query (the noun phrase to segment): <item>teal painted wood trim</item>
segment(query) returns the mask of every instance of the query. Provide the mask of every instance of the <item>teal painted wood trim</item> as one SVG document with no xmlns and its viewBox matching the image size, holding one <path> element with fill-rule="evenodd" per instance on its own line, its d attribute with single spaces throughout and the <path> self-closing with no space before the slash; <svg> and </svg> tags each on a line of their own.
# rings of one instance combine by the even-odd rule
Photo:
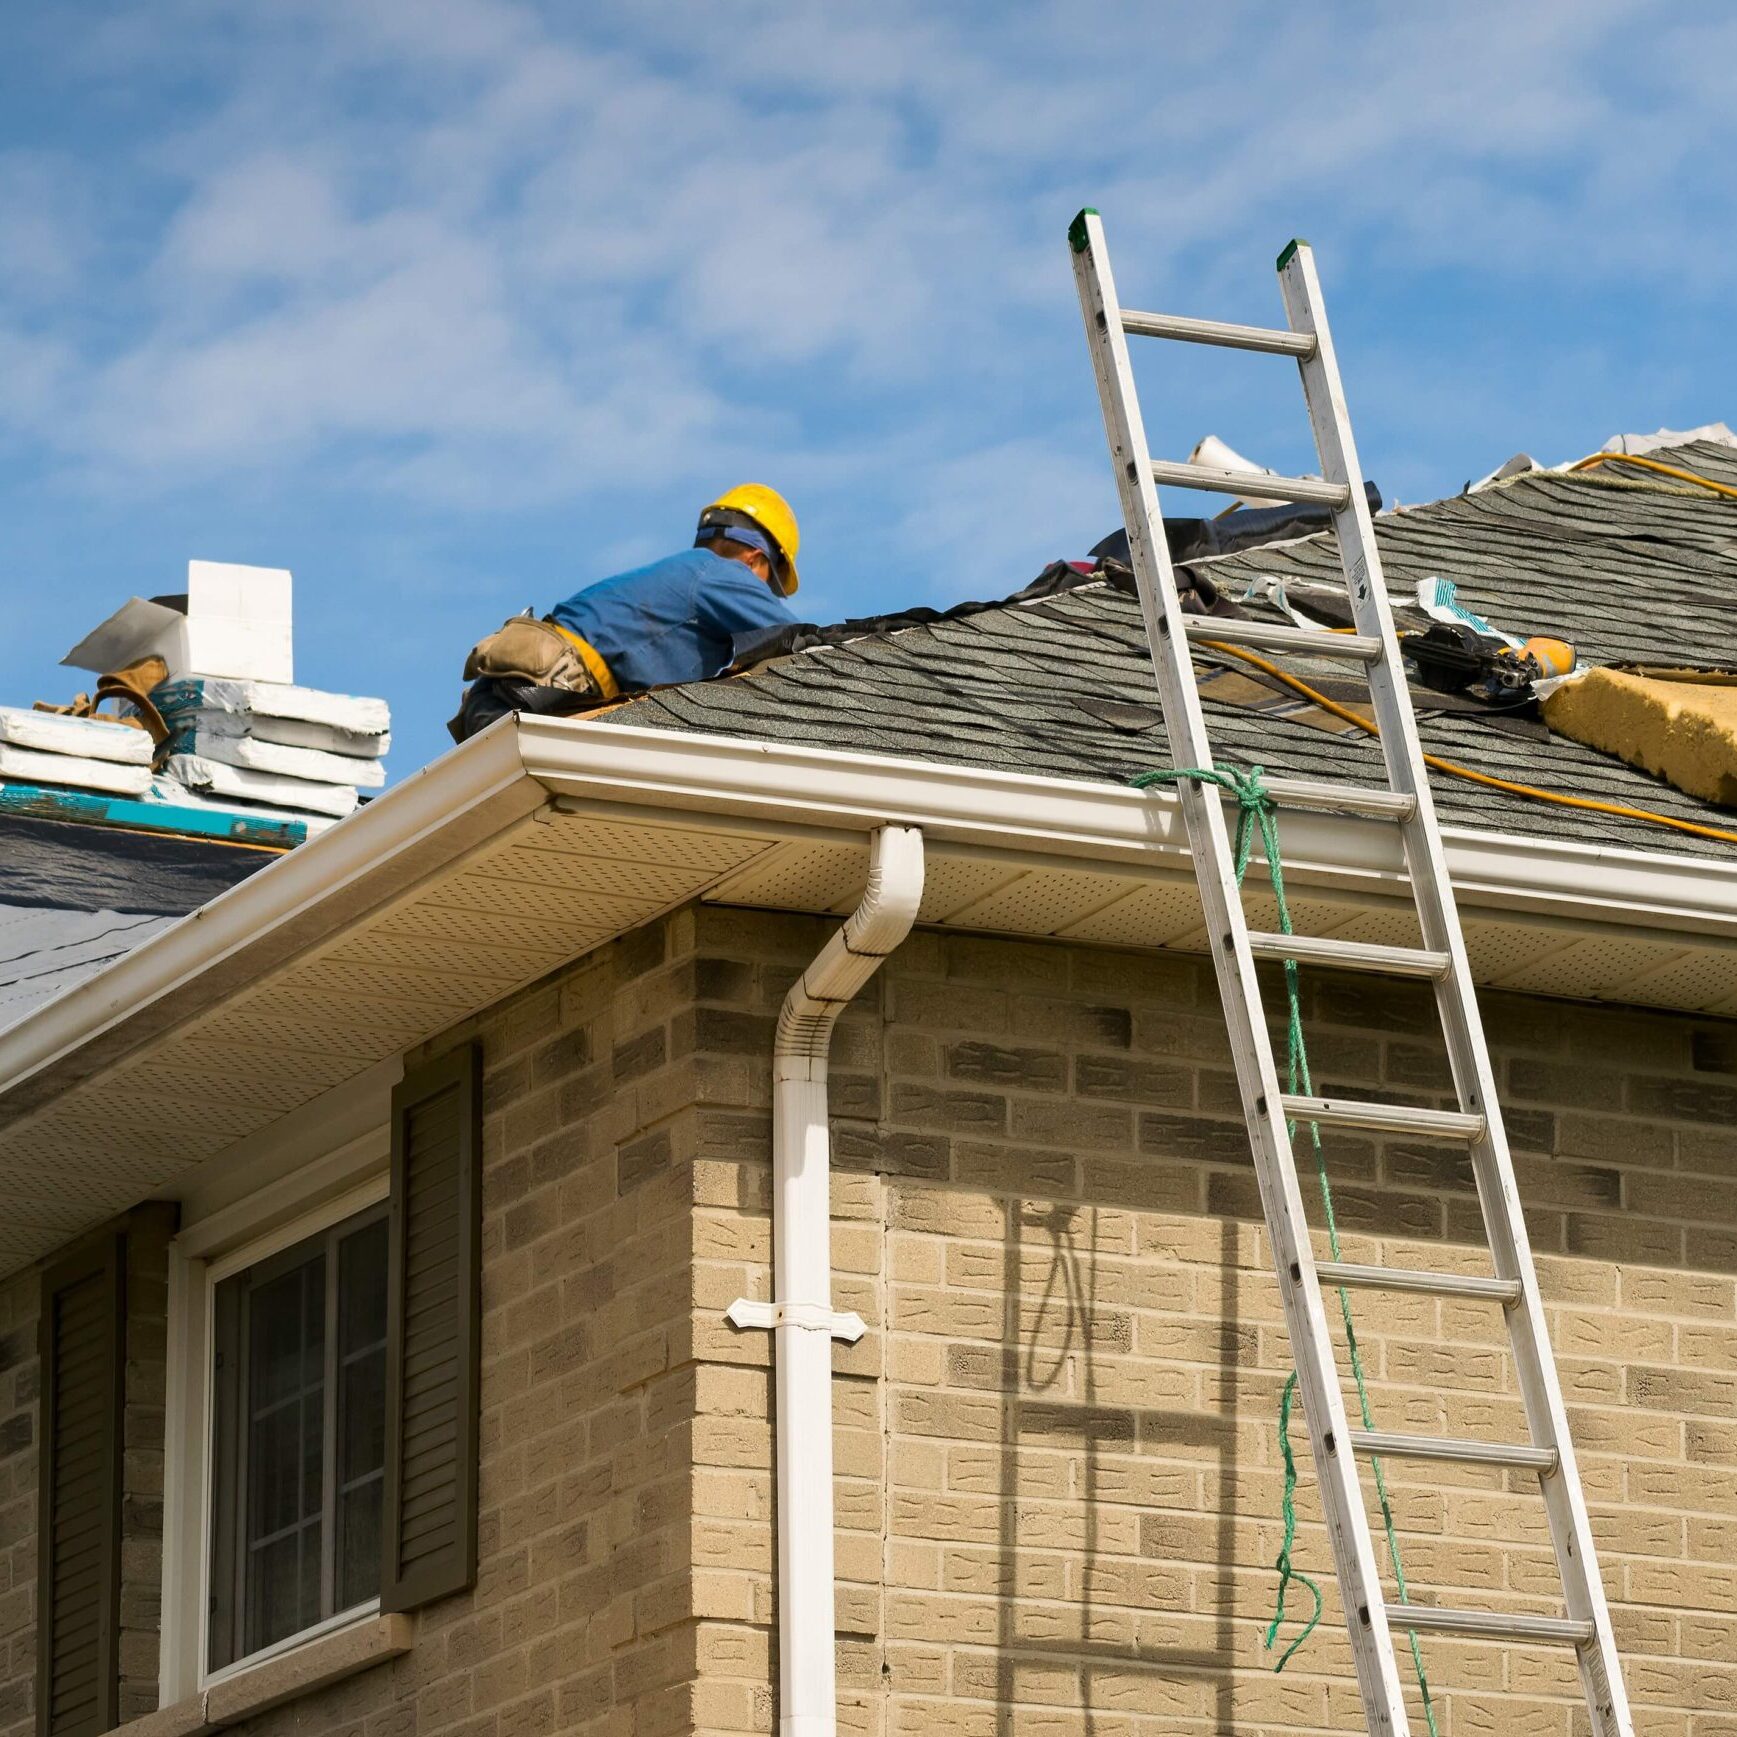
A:
<svg viewBox="0 0 1737 1737">
<path fill-rule="evenodd" d="M 214 842 L 291 848 L 305 841 L 309 833 L 304 823 L 274 818 L 249 816 L 236 812 L 148 802 L 99 793 L 8 782 L 0 783 L 0 814 L 21 816 L 176 835 Z"/>
</svg>

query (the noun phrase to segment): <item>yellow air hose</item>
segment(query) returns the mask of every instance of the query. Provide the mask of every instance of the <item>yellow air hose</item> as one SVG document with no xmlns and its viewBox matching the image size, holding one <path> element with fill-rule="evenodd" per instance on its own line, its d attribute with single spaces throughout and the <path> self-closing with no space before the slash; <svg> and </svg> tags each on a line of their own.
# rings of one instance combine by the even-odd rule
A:
<svg viewBox="0 0 1737 1737">
<path fill-rule="evenodd" d="M 1579 472 L 1606 464 L 1622 464 L 1640 468 L 1705 488 L 1723 497 L 1737 499 L 1737 488 L 1668 464 L 1637 455 L 1611 452 L 1601 452 L 1578 461 L 1569 467 L 1571 472 Z"/>
<path fill-rule="evenodd" d="M 1487 774 L 1425 752 L 1423 762 L 1437 771 L 1510 794 L 1547 803 L 1642 821 L 1701 837 L 1737 844 L 1737 832 L 1716 828 L 1625 805 L 1543 789 Z M 1371 736 L 1380 737 L 1377 725 L 1262 657 L 1224 642 L 1198 641 L 1203 646 L 1233 656 L 1256 667 L 1332 715 L 1350 723 Z"/>
</svg>

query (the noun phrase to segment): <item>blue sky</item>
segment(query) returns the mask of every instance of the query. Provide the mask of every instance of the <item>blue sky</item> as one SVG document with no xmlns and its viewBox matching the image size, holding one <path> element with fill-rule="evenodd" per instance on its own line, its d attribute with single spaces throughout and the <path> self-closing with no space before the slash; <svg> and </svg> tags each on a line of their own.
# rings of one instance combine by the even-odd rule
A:
<svg viewBox="0 0 1737 1737">
<path fill-rule="evenodd" d="M 190 556 L 294 568 L 299 679 L 390 698 L 400 776 L 443 750 L 464 650 L 505 615 L 687 542 L 696 506 L 741 479 L 783 487 L 804 522 L 802 613 L 817 619 L 1012 591 L 1054 556 L 1079 554 L 1117 521 L 1064 238 L 1080 204 L 1101 209 L 1129 303 L 1277 324 L 1272 258 L 1292 233 L 1316 244 L 1366 469 L 1408 502 L 1452 491 L 1522 447 L 1550 463 L 1595 449 L 1612 433 L 1737 418 L 1731 313 L 1737 230 L 1737 8 L 1549 0 L 1453 6 L 1074 4 L 524 4 L 511 0 L 157 0 L 147 8 L 72 3 L 9 10 L 0 90 L 0 700 L 66 697 L 62 652 L 125 596 L 179 589 Z M 1278 467 L 1310 468 L 1295 377 L 1282 362 L 1168 347 L 1143 376 L 1154 450 L 1178 458 L 1207 431 Z"/>
</svg>

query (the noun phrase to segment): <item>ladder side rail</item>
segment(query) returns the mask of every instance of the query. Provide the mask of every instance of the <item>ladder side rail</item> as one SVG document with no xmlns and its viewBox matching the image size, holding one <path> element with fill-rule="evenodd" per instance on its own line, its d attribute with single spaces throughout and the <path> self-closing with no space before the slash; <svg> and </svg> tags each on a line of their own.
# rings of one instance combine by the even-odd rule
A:
<svg viewBox="0 0 1737 1737">
<path fill-rule="evenodd" d="M 1184 780 L 1180 797 L 1213 951 L 1262 1202 L 1298 1375 L 1359 1684 L 1372 1737 L 1410 1737 L 1402 1685 L 1320 1287 L 1266 1025 L 1221 803 L 1214 788 Z M 1211 768 L 1212 761 L 1162 521 L 1115 288 L 1098 215 L 1085 213 L 1083 244 L 1074 246 L 1074 267 L 1139 594 L 1175 764 Z"/>
<path fill-rule="evenodd" d="M 1387 655 L 1368 669 L 1371 700 L 1392 785 L 1416 797 L 1416 811 L 1400 828 L 1426 949 L 1450 954 L 1451 968 L 1437 984 L 1437 1001 L 1460 1105 L 1485 1117 L 1485 1132 L 1472 1146 L 1473 1167 L 1496 1275 L 1520 1284 L 1520 1300 L 1507 1314 L 1517 1373 L 1535 1445 L 1556 1450 L 1559 1470 L 1541 1482 L 1570 1617 L 1592 1623 L 1593 1641 L 1577 1652 L 1596 1737 L 1632 1737 L 1632 1723 L 1548 1329 L 1463 937 L 1419 740 L 1316 268 L 1307 244 L 1294 244 L 1281 259 L 1279 277 L 1291 327 L 1316 338 L 1314 354 L 1298 364 L 1325 478 L 1348 484 L 1347 502 L 1332 516 L 1358 632 L 1381 637 Z"/>
</svg>

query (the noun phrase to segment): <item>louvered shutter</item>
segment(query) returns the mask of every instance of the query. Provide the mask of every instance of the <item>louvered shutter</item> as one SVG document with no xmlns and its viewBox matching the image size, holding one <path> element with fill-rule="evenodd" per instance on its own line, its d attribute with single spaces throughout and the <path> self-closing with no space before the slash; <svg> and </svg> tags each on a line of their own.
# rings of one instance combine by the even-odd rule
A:
<svg viewBox="0 0 1737 1737">
<path fill-rule="evenodd" d="M 124 1329 L 123 1238 L 113 1235 L 55 1264 L 44 1273 L 40 1324 L 41 1414 L 39 1509 L 37 1729 L 44 1737 L 78 1737 L 110 1730 L 118 1721 L 118 1669 L 123 1341 Z"/>
<path fill-rule="evenodd" d="M 472 1585 L 476 1571 L 481 1199 L 480 1051 L 474 1044 L 448 1053 L 408 1074 L 394 1093 L 389 1230 L 387 1430 L 382 1538 L 382 1608 L 405 1611 Z"/>
</svg>

